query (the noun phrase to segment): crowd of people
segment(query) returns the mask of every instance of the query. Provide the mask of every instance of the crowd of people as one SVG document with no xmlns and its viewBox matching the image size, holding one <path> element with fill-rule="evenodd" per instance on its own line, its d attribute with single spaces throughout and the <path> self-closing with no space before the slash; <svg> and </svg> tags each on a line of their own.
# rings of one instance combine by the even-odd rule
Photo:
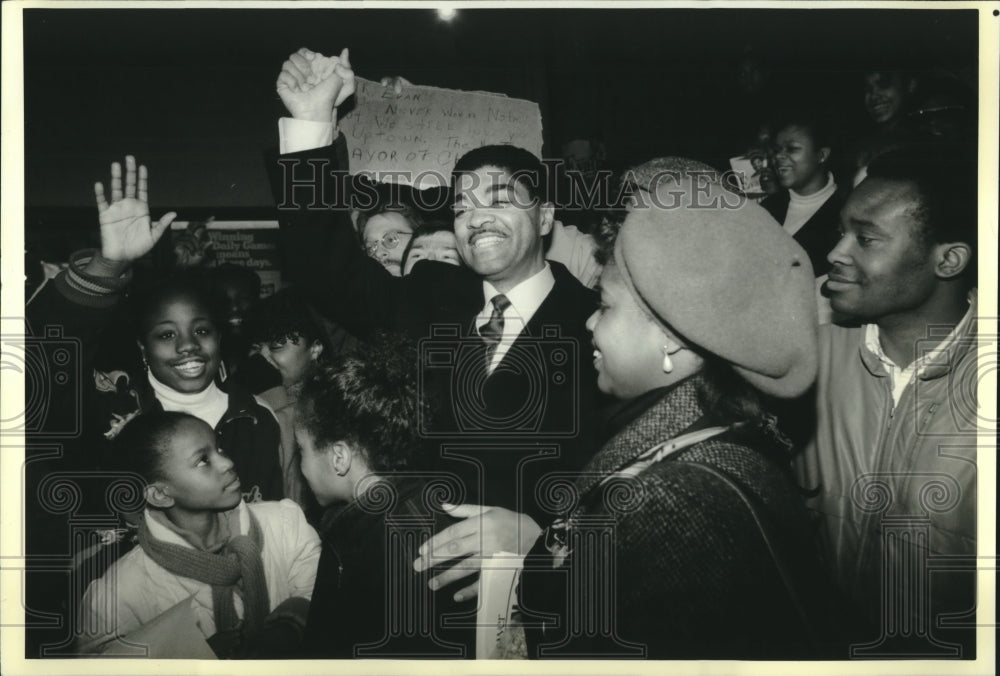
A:
<svg viewBox="0 0 1000 676">
<path fill-rule="evenodd" d="M 275 87 L 289 114 L 279 122 L 280 161 L 271 166 L 286 288 L 262 300 L 258 281 L 243 269 L 207 268 L 180 246 L 173 265 L 153 271 L 136 266 L 168 231 L 174 212 L 153 221 L 148 205 L 149 172 L 130 155 L 95 187 L 101 247 L 78 253 L 31 297 L 26 311 L 32 329 L 58 324 L 82 346 L 83 373 L 94 375 L 84 406 L 83 434 L 62 463 L 136 482 L 132 509 L 117 509 L 118 535 L 85 553 L 102 561 L 73 568 L 75 595 L 65 601 L 75 640 L 62 655 L 155 654 L 181 634 L 199 639 L 171 646 L 173 656 L 199 657 L 202 644 L 217 658 L 475 658 L 481 567 L 498 553 L 517 560 L 516 613 L 505 654 L 523 658 L 843 659 L 887 655 L 975 656 L 977 164 L 959 101 L 938 96 L 910 73 L 874 71 L 865 78 L 873 133 L 837 155 L 828 119 L 813 110 L 787 110 L 769 122 L 768 166 L 774 189 L 759 203 L 738 193 L 717 169 L 693 158 L 659 157 L 622 172 L 626 200 L 608 207 L 592 233 L 559 222 L 540 158 L 514 145 L 484 145 L 460 157 L 451 175 L 451 219 L 421 211 L 407 186 L 383 186 L 372 208 L 317 207 L 293 194 L 313 165 L 333 168 L 317 180 L 345 183 L 347 140 L 337 129 L 338 111 L 355 90 L 348 51 L 329 57 L 303 48 L 285 60 Z"/>
</svg>

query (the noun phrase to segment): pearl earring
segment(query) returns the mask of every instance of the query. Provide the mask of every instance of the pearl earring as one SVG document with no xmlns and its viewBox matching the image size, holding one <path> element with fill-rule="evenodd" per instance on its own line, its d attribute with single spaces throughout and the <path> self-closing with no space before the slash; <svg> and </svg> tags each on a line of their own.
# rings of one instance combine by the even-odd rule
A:
<svg viewBox="0 0 1000 676">
<path fill-rule="evenodd" d="M 663 347 L 664 353 L 662 364 L 662 369 L 664 373 L 671 373 L 674 367 L 667 350 L 670 349 L 666 346 Z"/>
</svg>

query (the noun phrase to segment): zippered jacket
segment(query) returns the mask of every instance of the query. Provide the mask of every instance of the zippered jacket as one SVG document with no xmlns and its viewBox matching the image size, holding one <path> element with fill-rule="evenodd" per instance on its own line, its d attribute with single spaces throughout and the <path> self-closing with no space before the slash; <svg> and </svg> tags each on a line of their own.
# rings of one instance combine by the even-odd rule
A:
<svg viewBox="0 0 1000 676">
<path fill-rule="evenodd" d="M 976 321 L 972 322 L 916 375 L 893 407 L 891 379 L 879 358 L 865 344 L 865 329 L 829 325 L 821 326 L 816 438 L 795 461 L 800 484 L 817 493 L 808 503 L 817 515 L 820 543 L 830 569 L 841 589 L 869 619 L 876 640 L 878 627 L 926 631 L 939 636 L 960 630 L 933 626 L 932 619 L 941 613 L 974 611 L 977 473 L 976 391 L 978 384 Z M 947 335 L 951 327 L 929 328 Z M 972 639 L 972 630 L 966 629 L 965 639 Z M 955 632 L 955 640 L 970 645 Z M 975 297 L 970 312 L 976 313 Z"/>
</svg>

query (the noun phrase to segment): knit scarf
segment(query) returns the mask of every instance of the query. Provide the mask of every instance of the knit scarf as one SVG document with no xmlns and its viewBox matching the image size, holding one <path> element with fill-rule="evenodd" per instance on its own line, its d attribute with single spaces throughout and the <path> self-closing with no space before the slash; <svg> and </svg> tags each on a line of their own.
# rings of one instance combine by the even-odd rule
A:
<svg viewBox="0 0 1000 676">
<path fill-rule="evenodd" d="M 250 525 L 250 535 L 234 535 L 212 551 L 204 551 L 158 540 L 150 534 L 146 518 L 139 519 L 138 543 L 150 558 L 170 572 L 211 585 L 214 617 L 217 631 L 232 629 L 240 625 L 233 601 L 238 583 L 242 581 L 244 609 L 244 631 L 251 631 L 260 625 L 269 612 L 269 599 L 261 552 L 263 541 L 262 531 L 256 517 L 248 510 Z"/>
</svg>

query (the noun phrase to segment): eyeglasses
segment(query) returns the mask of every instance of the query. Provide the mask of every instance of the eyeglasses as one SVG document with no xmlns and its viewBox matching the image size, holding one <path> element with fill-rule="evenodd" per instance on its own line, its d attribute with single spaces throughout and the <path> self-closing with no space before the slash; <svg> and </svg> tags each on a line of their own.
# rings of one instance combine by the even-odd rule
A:
<svg viewBox="0 0 1000 676">
<path fill-rule="evenodd" d="M 380 247 L 386 250 L 393 250 L 405 239 L 412 237 L 412 233 L 397 231 L 392 231 L 385 233 L 380 239 L 368 241 L 365 245 L 365 250 L 369 256 L 374 257 Z"/>
</svg>

